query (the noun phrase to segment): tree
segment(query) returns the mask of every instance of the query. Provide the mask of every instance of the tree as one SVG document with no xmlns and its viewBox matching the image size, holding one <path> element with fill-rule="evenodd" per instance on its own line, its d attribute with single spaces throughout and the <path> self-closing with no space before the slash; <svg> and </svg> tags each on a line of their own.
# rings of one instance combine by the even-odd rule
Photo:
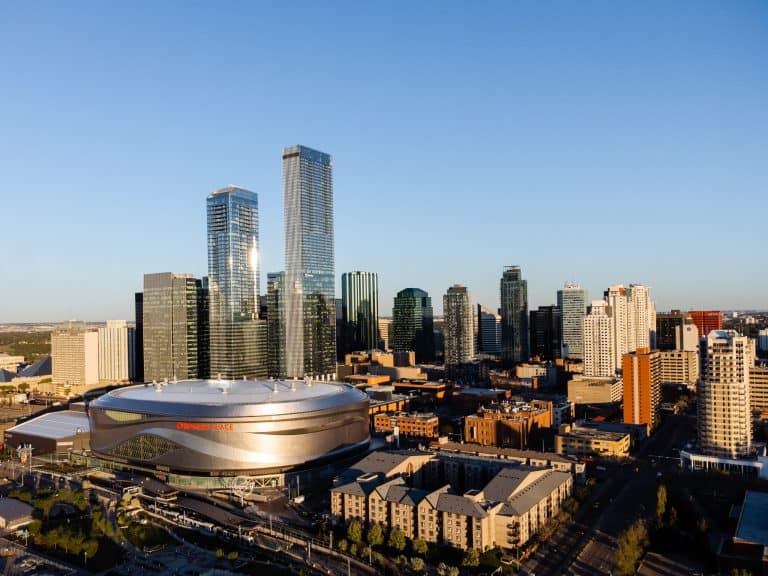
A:
<svg viewBox="0 0 768 576">
<path fill-rule="evenodd" d="M 353 542 L 352 542 L 349 547 L 349 551 L 350 555 L 355 556 L 359 555 L 358 554 L 358 547 L 357 543 Z"/>
<path fill-rule="evenodd" d="M 660 484 L 657 489 L 657 497 L 656 516 L 657 522 L 661 523 L 663 517 L 666 511 L 667 505 L 667 492 L 666 488 L 664 484 Z"/>
<path fill-rule="evenodd" d="M 216 557 L 217 559 L 221 559 L 225 556 L 224 555 L 223 549 L 219 548 L 217 548 L 216 553 Z"/>
<path fill-rule="evenodd" d="M 416 572 L 423 572 L 425 563 L 423 559 L 419 557 L 415 556 L 410 559 L 411 569 Z"/>
<path fill-rule="evenodd" d="M 384 536 L 380 524 L 372 524 L 368 530 L 366 535 L 366 539 L 369 545 L 372 547 L 378 546 L 382 544 L 384 540 Z"/>
<path fill-rule="evenodd" d="M 405 535 L 399 528 L 395 527 L 390 533 L 388 541 L 388 545 L 396 551 L 401 552 L 405 549 L 406 543 Z"/>
<path fill-rule="evenodd" d="M 412 541 L 412 547 L 415 554 L 422 556 L 426 555 L 428 551 L 428 544 L 424 539 L 418 538 Z"/>
<path fill-rule="evenodd" d="M 233 561 L 237 559 L 238 557 L 238 552 L 233 550 L 228 553 L 227 556 L 226 556 L 228 560 Z"/>
<path fill-rule="evenodd" d="M 466 551 L 462 559 L 462 566 L 469 567 L 477 567 L 479 564 L 479 553 L 477 549 L 471 548 Z"/>
<path fill-rule="evenodd" d="M 641 520 L 637 520 L 624 532 L 618 537 L 618 548 L 615 555 L 616 576 L 629 576 L 634 574 L 639 560 L 642 557 L 649 542 L 647 530 L 645 523 Z"/>
<path fill-rule="evenodd" d="M 447 576 L 459 576 L 460 572 L 459 568 L 455 566 L 449 566 Z"/>
<path fill-rule="evenodd" d="M 437 568 L 437 570 L 438 576 L 447 576 L 448 572 L 448 567 L 444 562 L 440 562 Z"/>
<path fill-rule="evenodd" d="M 362 538 L 362 527 L 359 521 L 353 520 L 349 525 L 347 531 L 347 537 L 352 543 L 357 543 L 361 542 Z"/>
<path fill-rule="evenodd" d="M 342 552 L 346 552 L 348 549 L 348 541 L 345 539 L 341 539 L 337 544 L 338 549 Z"/>
</svg>

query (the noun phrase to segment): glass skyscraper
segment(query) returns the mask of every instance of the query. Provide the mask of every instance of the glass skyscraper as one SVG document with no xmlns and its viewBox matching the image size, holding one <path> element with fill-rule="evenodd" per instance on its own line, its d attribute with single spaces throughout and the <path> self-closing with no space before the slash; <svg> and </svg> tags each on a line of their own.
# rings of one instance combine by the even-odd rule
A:
<svg viewBox="0 0 768 576">
<path fill-rule="evenodd" d="M 557 291 L 557 305 L 561 312 L 562 357 L 567 358 L 584 359 L 584 352 L 583 321 L 586 314 L 587 298 L 587 291 L 575 283 L 566 283 L 563 289 Z"/>
<path fill-rule="evenodd" d="M 335 373 L 336 351 L 335 271 L 332 158 L 329 154 L 298 145 L 283 149 L 283 167 L 286 251 L 285 249 L 285 352 L 287 377 L 296 377 L 330 375 Z"/>
<path fill-rule="evenodd" d="M 342 316 L 345 336 L 344 343 L 344 353 L 361 350 L 370 350 L 376 348 L 378 344 L 378 282 L 377 273 L 358 271 L 342 274 Z"/>
<path fill-rule="evenodd" d="M 500 293 L 502 325 L 502 361 L 505 366 L 511 366 L 515 364 L 527 361 L 529 357 L 527 288 L 527 281 L 521 278 L 521 269 L 517 266 L 506 266 L 500 282 Z"/>
<path fill-rule="evenodd" d="M 267 306 L 268 376 L 276 378 L 286 378 L 285 357 L 285 272 L 268 273 L 267 288 Z"/>
<path fill-rule="evenodd" d="M 392 328 L 392 338 L 389 346 L 396 352 L 415 351 L 416 361 L 422 363 L 434 361 L 435 351 L 434 324 L 432 303 L 428 293 L 418 288 L 407 288 L 398 292 L 394 300 Z"/>
<path fill-rule="evenodd" d="M 242 188 L 228 187 L 210 194 L 207 200 L 208 252 L 210 307 L 210 376 L 231 379 L 245 377 L 263 377 L 267 376 L 266 321 L 259 318 L 259 251 L 258 228 L 258 200 L 256 194 Z"/>
<path fill-rule="evenodd" d="M 444 329 L 445 339 L 445 367 L 467 363 L 474 359 L 474 324 L 470 293 L 466 287 L 459 285 L 452 285 L 443 298 Z"/>
</svg>

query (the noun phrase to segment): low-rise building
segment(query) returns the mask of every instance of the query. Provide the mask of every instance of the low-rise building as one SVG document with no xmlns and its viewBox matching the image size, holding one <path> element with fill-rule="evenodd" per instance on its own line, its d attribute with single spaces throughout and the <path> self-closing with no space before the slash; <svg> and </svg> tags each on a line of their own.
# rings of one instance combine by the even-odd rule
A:
<svg viewBox="0 0 768 576">
<path fill-rule="evenodd" d="M 667 350 L 663 351 L 659 351 L 660 373 L 660 382 L 663 384 L 678 384 L 693 388 L 695 386 L 699 376 L 699 360 L 697 351 L 693 350 Z"/>
<path fill-rule="evenodd" d="M 610 377 L 598 377 L 575 375 L 568 383 L 568 399 L 575 404 L 604 404 L 621 402 L 623 394 L 623 383 L 621 379 Z"/>
<path fill-rule="evenodd" d="M 5 353 L 0 353 L 0 370 L 6 370 L 10 372 L 17 373 L 19 365 L 24 364 L 24 356 L 9 355 Z"/>
<path fill-rule="evenodd" d="M 530 439 L 542 430 L 552 428 L 552 403 L 547 401 L 534 400 L 530 402 L 514 401 L 506 401 L 490 404 L 479 409 L 477 414 L 466 417 L 464 423 L 464 436 L 465 440 L 483 445 L 498 446 L 505 446 L 522 449 L 527 448 Z"/>
<path fill-rule="evenodd" d="M 389 433 L 394 432 L 396 428 L 399 435 L 408 437 L 431 438 L 439 438 L 439 419 L 434 413 L 416 413 L 396 412 L 394 413 L 379 413 L 374 416 L 374 431 L 378 433 Z"/>
<path fill-rule="evenodd" d="M 555 451 L 562 455 L 588 456 L 593 455 L 619 457 L 625 457 L 629 455 L 631 444 L 630 434 L 621 432 L 610 432 L 596 429 L 564 424 L 560 428 L 555 437 Z"/>
</svg>

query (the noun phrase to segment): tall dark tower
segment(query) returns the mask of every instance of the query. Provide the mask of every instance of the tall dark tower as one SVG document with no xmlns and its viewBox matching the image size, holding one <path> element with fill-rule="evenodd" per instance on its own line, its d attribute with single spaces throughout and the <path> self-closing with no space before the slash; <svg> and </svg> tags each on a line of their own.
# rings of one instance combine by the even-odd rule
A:
<svg viewBox="0 0 768 576">
<path fill-rule="evenodd" d="M 500 293 L 502 325 L 502 362 L 507 368 L 515 364 L 527 361 L 529 357 L 527 285 L 527 281 L 522 278 L 519 266 L 506 266 L 500 282 Z"/>
</svg>

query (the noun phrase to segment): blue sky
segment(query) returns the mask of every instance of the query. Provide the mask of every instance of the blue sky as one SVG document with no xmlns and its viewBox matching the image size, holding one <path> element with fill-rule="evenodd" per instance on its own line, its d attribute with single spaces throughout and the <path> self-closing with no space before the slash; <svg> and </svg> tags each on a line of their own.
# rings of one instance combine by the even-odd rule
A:
<svg viewBox="0 0 768 576">
<path fill-rule="evenodd" d="M 578 280 L 596 298 L 608 284 L 640 282 L 651 285 L 658 307 L 768 308 L 764 241 L 768 196 L 768 6 L 765 2 L 293 2 L 0 2 L 0 185 L 3 249 L 0 253 L 0 322 L 131 317 L 133 292 L 140 289 L 144 272 L 170 271 L 206 274 L 205 196 L 230 183 L 259 193 L 263 284 L 267 272 L 283 269 L 281 148 L 299 142 L 334 155 L 337 273 L 360 268 L 380 273 L 381 313 L 388 315 L 395 291 L 412 285 L 426 289 L 439 309 L 443 292 L 453 283 L 466 284 L 478 302 L 496 307 L 502 266 L 518 263 L 529 283 L 529 305 L 550 304 L 564 280 Z"/>
</svg>

